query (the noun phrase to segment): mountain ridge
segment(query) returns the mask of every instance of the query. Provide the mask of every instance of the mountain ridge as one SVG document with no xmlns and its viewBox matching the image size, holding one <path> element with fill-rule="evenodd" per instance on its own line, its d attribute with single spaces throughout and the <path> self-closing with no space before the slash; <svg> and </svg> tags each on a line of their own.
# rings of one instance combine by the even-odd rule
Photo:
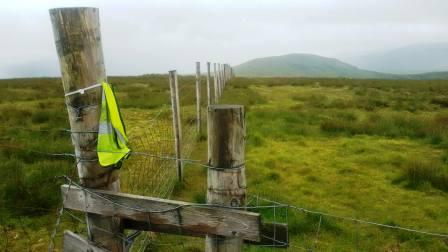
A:
<svg viewBox="0 0 448 252">
<path fill-rule="evenodd" d="M 431 79 L 433 78 L 448 79 L 448 72 L 433 72 L 418 74 L 392 74 L 373 71 L 362 69 L 335 58 L 325 57 L 313 54 L 303 53 L 292 53 L 283 55 L 258 58 L 253 59 L 233 67 L 237 76 L 243 76 L 252 77 L 256 76 L 261 77 L 316 77 L 339 78 L 382 79 Z"/>
<path fill-rule="evenodd" d="M 375 71 L 397 74 L 416 74 L 428 72 L 445 71 L 448 67 L 448 42 L 435 42 L 431 43 L 425 43 L 413 44 L 405 46 L 352 57 L 346 57 L 342 58 L 344 61 L 357 66 L 361 68 L 368 69 Z"/>
</svg>

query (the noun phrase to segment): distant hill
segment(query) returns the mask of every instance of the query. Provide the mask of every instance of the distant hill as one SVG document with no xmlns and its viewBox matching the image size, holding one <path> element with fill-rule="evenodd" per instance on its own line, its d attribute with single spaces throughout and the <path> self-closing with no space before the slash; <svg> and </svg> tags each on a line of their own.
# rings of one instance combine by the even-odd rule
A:
<svg viewBox="0 0 448 252">
<path fill-rule="evenodd" d="M 361 68 L 368 69 L 375 71 L 397 74 L 416 74 L 428 72 L 444 71 L 448 71 L 448 42 L 438 43 L 418 44 L 377 53 L 354 57 L 344 59 L 344 60 Z"/>
<path fill-rule="evenodd" d="M 439 72 L 431 72 L 419 74 L 401 75 L 396 75 L 404 79 L 419 79 L 423 80 L 438 79 L 448 80 L 448 71 L 443 71 Z"/>
<path fill-rule="evenodd" d="M 311 54 L 289 54 L 287 55 L 266 57 L 254 59 L 233 67 L 236 75 L 241 76 L 278 77 L 322 77 L 335 78 L 339 77 L 348 78 L 357 78 L 364 79 L 368 78 L 379 79 L 434 79 L 432 78 L 448 79 L 448 72 L 429 73 L 416 75 L 405 75 L 389 74 L 361 69 L 357 67 L 343 62 L 337 59 L 324 57 Z"/>
</svg>

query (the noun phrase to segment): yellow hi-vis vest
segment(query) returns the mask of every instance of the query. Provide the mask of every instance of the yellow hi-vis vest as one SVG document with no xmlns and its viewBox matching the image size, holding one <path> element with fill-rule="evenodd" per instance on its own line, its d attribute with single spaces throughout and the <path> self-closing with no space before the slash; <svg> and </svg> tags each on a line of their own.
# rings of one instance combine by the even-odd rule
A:
<svg viewBox="0 0 448 252">
<path fill-rule="evenodd" d="M 128 157 L 130 150 L 127 145 L 128 140 L 126 134 L 125 127 L 122 121 L 118 106 L 115 99 L 115 96 L 111 87 L 108 83 L 102 82 L 102 99 L 100 120 L 99 125 L 97 149 L 99 162 L 101 166 L 105 166 L 118 165 L 119 168 L 123 159 Z"/>
</svg>

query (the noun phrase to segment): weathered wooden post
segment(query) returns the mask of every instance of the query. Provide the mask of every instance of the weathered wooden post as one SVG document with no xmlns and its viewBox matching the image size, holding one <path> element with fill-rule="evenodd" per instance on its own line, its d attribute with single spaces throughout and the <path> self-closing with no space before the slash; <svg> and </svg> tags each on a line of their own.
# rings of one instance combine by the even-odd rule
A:
<svg viewBox="0 0 448 252">
<path fill-rule="evenodd" d="M 197 130 L 198 134 L 201 134 L 201 84 L 200 77 L 201 79 L 200 72 L 200 62 L 196 62 L 196 107 L 197 117 L 196 115 Z"/>
<path fill-rule="evenodd" d="M 224 64 L 223 67 L 224 76 L 226 83 L 228 79 L 227 76 L 228 78 L 227 73 L 227 64 Z"/>
<path fill-rule="evenodd" d="M 221 97 L 223 92 L 224 91 L 225 85 L 226 84 L 225 81 L 223 68 L 223 64 L 220 64 L 221 81 L 222 85 L 221 86 Z"/>
<path fill-rule="evenodd" d="M 182 134 L 180 114 L 179 94 L 178 89 L 178 82 L 176 69 L 169 72 L 169 80 L 171 99 L 171 103 L 173 119 L 173 130 L 175 141 L 175 147 L 176 163 L 178 179 L 179 181 L 183 181 L 183 164 L 181 160 L 182 156 L 181 150 Z"/>
<path fill-rule="evenodd" d="M 217 69 L 217 65 L 218 64 L 214 63 L 214 104 L 218 104 L 219 96 L 219 89 L 218 80 Z"/>
<path fill-rule="evenodd" d="M 212 104 L 213 102 L 212 103 L 211 86 L 211 81 L 210 66 L 210 62 L 207 62 L 207 104 L 208 106 Z"/>
<path fill-rule="evenodd" d="M 222 70 L 221 68 L 222 73 L 223 83 L 224 83 L 223 88 L 224 88 L 226 83 L 225 74 L 225 64 L 222 64 Z"/>
<path fill-rule="evenodd" d="M 220 82 L 220 98 L 222 95 L 222 91 L 223 93 L 225 82 L 224 84 L 222 69 L 222 64 L 219 64 L 219 68 Z"/>
<path fill-rule="evenodd" d="M 222 91 L 223 93 L 226 84 L 225 75 L 224 68 L 224 64 L 221 65 L 221 70 L 223 82 Z"/>
<path fill-rule="evenodd" d="M 219 65 L 221 64 L 217 63 L 217 73 L 216 71 L 217 76 L 218 92 L 218 99 L 222 98 L 221 97 L 221 83 L 220 72 Z"/>
<path fill-rule="evenodd" d="M 61 8 L 49 10 L 53 28 L 54 37 L 62 75 L 62 85 L 66 96 L 65 100 L 67 107 L 70 125 L 72 133 L 71 137 L 76 156 L 77 167 L 80 184 L 86 187 L 117 192 L 121 189 L 117 168 L 113 167 L 101 167 L 98 161 L 97 146 L 96 142 L 98 135 L 102 88 L 98 86 L 83 92 L 67 94 L 107 80 L 103 59 L 103 54 L 100 31 L 99 10 L 95 8 Z M 120 219 L 116 217 L 106 217 L 94 214 L 86 214 L 88 237 L 91 242 L 111 251 L 123 251 L 124 247 L 121 239 L 123 235 L 120 227 Z"/>
<path fill-rule="evenodd" d="M 208 168 L 208 180 L 207 203 L 227 206 L 238 207 L 245 206 L 246 194 L 245 161 L 245 118 L 244 107 L 239 105 L 212 105 L 208 107 L 208 165 L 213 168 Z M 241 234 L 235 233 L 234 237 L 226 238 L 211 236 L 207 236 L 206 241 L 206 251 L 240 251 L 242 246 Z"/>
</svg>

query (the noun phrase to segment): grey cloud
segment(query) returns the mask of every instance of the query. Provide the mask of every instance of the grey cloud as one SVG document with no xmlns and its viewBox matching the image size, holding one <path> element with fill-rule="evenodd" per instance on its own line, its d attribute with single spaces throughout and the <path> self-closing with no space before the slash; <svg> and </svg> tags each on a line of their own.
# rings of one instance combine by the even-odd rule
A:
<svg viewBox="0 0 448 252">
<path fill-rule="evenodd" d="M 8 34 L 0 42 L 0 78 L 24 76 L 59 75 L 57 60 L 48 12 L 49 8 L 65 6 L 92 6 L 100 8 L 103 43 L 107 72 L 112 75 L 125 74 L 138 74 L 154 72 L 164 73 L 171 69 L 177 69 L 182 73 L 190 73 L 194 71 L 194 61 L 226 62 L 236 64 L 255 57 L 304 52 L 333 57 L 356 55 L 418 43 L 448 41 L 448 14 L 448 1 L 440 0 L 362 0 L 334 1 L 330 0 L 304 1 L 285 0 L 217 1 L 182 1 L 178 0 L 166 1 L 99 1 L 58 1 L 54 0 L 34 1 L 17 0 L 2 3 L 0 10 L 0 34 Z M 41 64 L 33 69 L 32 64 Z"/>
</svg>

